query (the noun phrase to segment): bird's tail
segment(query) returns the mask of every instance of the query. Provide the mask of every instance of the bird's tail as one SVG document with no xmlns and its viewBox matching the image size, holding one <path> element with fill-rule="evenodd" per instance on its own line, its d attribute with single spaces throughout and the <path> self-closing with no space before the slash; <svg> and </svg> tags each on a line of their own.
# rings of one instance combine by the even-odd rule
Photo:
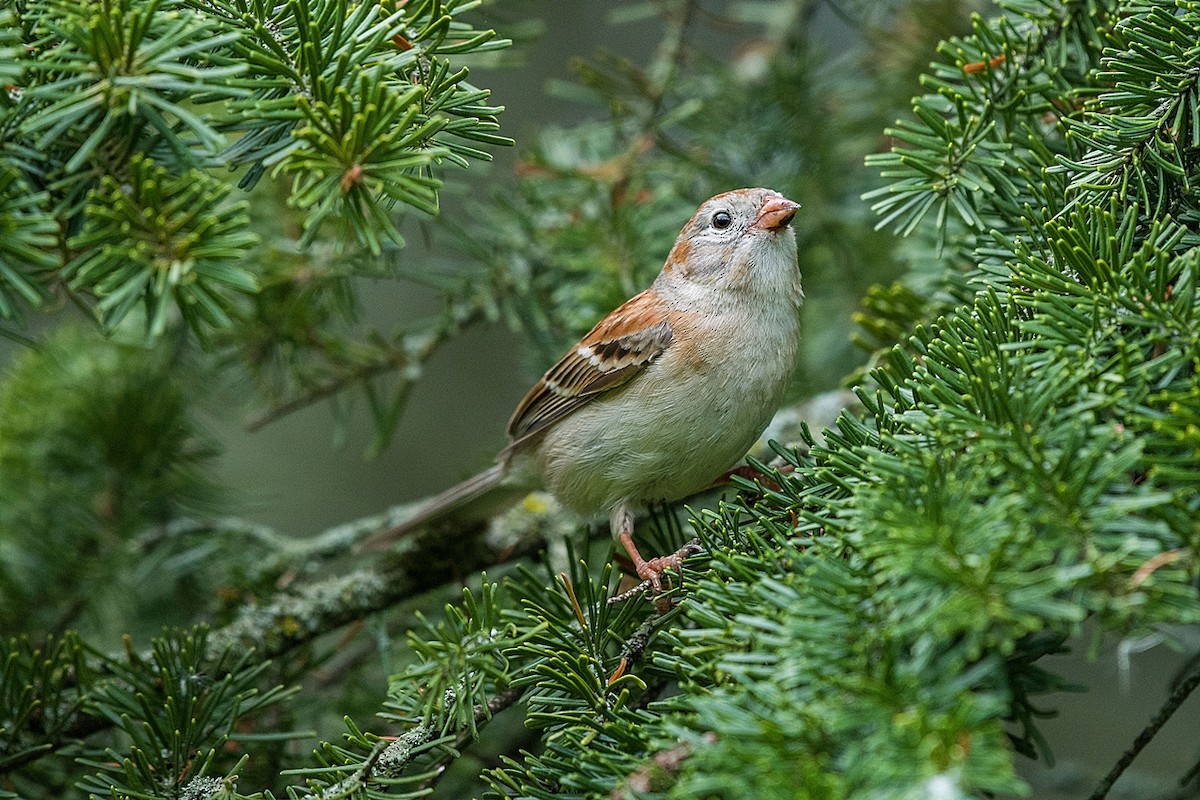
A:
<svg viewBox="0 0 1200 800">
<path fill-rule="evenodd" d="M 436 495 L 417 507 L 406 520 L 365 540 L 358 545 L 358 550 L 374 550 L 379 549 L 401 538 L 426 528 L 435 523 L 452 520 L 464 524 L 476 523 L 518 500 L 528 489 L 505 483 L 506 470 L 504 465 L 498 464 Z"/>
</svg>

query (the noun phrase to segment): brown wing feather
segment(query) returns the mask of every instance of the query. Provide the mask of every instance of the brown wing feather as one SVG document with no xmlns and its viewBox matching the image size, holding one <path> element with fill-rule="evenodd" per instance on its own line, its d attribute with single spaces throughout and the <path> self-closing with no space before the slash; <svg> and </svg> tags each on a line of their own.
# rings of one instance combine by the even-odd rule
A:
<svg viewBox="0 0 1200 800">
<path fill-rule="evenodd" d="M 666 316 L 666 307 L 654 290 L 650 288 L 631 299 L 603 319 L 573 348 L 543 375 L 518 405 L 508 425 L 508 435 L 515 440 L 527 436 L 575 410 L 601 394 L 629 381 L 663 352 L 675 337 Z"/>
</svg>

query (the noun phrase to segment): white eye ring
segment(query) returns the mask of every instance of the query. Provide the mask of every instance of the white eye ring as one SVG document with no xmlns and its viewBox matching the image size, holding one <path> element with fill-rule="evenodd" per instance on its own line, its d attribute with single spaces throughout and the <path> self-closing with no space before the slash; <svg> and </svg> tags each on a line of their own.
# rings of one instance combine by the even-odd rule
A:
<svg viewBox="0 0 1200 800">
<path fill-rule="evenodd" d="M 711 226 L 719 230 L 729 227 L 732 223 L 732 217 L 727 211 L 721 210 L 714 213 L 710 222 Z"/>
</svg>

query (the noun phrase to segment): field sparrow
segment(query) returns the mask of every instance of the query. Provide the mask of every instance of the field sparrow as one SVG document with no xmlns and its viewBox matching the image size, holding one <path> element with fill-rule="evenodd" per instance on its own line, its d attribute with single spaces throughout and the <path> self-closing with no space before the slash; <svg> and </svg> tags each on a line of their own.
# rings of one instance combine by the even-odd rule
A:
<svg viewBox="0 0 1200 800">
<path fill-rule="evenodd" d="M 776 192 L 756 187 L 728 192 L 707 200 L 684 227 L 652 286 L 607 315 L 544 375 L 518 405 L 506 428 L 511 441 L 493 467 L 432 499 L 405 522 L 377 537 L 377 543 L 414 531 L 504 488 L 511 500 L 540 485 L 550 490 L 562 504 L 583 514 L 608 513 L 613 536 L 628 553 L 639 576 L 659 591 L 664 569 L 677 569 L 685 551 L 646 561 L 632 541 L 634 509 L 652 501 L 681 499 L 705 487 L 748 452 L 779 406 L 793 370 L 798 344 L 798 309 L 803 299 L 794 233 L 789 225 L 799 206 Z"/>
</svg>

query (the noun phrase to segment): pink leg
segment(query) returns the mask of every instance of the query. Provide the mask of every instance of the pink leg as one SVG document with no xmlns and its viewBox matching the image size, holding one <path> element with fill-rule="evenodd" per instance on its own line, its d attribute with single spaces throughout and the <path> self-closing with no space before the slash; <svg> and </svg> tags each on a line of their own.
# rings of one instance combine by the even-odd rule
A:
<svg viewBox="0 0 1200 800">
<path fill-rule="evenodd" d="M 683 560 L 701 549 L 694 543 L 688 543 L 672 554 L 647 560 L 642 557 L 632 539 L 633 523 L 633 515 L 631 510 L 624 504 L 614 510 L 611 520 L 614 536 L 627 552 L 640 579 L 650 582 L 653 595 L 662 592 L 662 574 L 669 569 L 680 572 Z"/>
</svg>

